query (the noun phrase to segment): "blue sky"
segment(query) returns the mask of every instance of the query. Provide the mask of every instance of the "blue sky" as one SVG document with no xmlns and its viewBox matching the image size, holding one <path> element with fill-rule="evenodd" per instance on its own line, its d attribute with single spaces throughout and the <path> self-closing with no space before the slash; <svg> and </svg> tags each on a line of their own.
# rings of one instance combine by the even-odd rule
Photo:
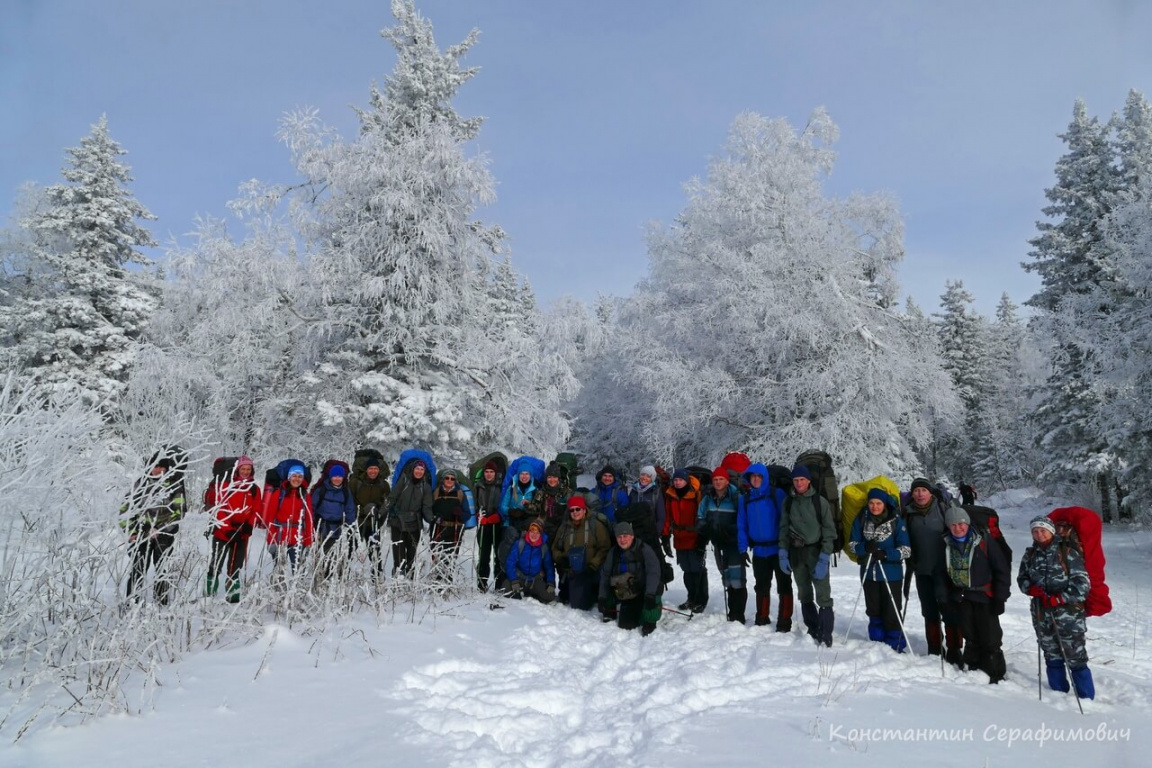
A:
<svg viewBox="0 0 1152 768">
<path fill-rule="evenodd" d="M 482 69 L 456 100 L 461 114 L 487 116 L 478 144 L 490 159 L 501 199 L 480 215 L 509 232 L 514 260 L 545 302 L 567 292 L 588 300 L 600 292 L 626 295 L 647 267 L 643 230 L 651 220 L 669 221 L 684 207 L 683 185 L 721 151 L 732 118 L 746 109 L 801 124 L 814 107 L 825 106 L 842 131 L 830 192 L 887 190 L 899 199 L 905 218 L 907 255 L 900 273 L 904 290 L 932 309 L 948 278 L 961 278 L 989 313 L 1003 290 L 1022 303 L 1038 284 L 1021 269 L 1062 145 L 1055 135 L 1067 126 L 1077 96 L 1102 118 L 1121 107 L 1129 88 L 1152 91 L 1152 4 L 1134 2 L 824 2 L 601 0 L 418 0 L 417 8 L 433 22 L 441 47 L 457 42 L 476 26 L 482 36 L 466 62 Z M 291 181 L 287 151 L 273 139 L 281 115 L 298 106 L 318 107 L 324 120 L 351 135 L 356 121 L 349 105 L 364 105 L 370 80 L 381 80 L 393 67 L 392 48 L 377 33 L 392 21 L 387 2 L 91 0 L 8 0 L 0 6 L 0 210 L 5 219 L 22 181 L 58 182 L 64 147 L 75 145 L 101 113 L 107 113 L 112 135 L 128 149 L 136 196 L 160 217 L 152 226 L 160 242 L 188 233 L 197 214 L 221 215 L 242 180 Z"/>
</svg>

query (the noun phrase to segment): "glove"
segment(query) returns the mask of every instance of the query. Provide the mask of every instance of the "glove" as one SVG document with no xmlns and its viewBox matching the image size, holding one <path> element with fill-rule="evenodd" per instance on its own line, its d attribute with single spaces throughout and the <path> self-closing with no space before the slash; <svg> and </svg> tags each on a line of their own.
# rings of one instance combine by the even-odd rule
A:
<svg viewBox="0 0 1152 768">
<path fill-rule="evenodd" d="M 600 613 L 604 616 L 608 616 L 611 610 L 608 603 L 607 599 L 599 599 L 597 605 L 598 609 Z"/>
<path fill-rule="evenodd" d="M 875 560 L 879 552 L 879 544 L 874 540 L 868 540 L 865 544 L 865 551 L 868 556 Z"/>
<path fill-rule="evenodd" d="M 522 583 L 518 580 L 513 580 L 508 583 L 507 588 L 507 592 L 511 595 L 518 595 L 522 590 Z"/>
<path fill-rule="evenodd" d="M 751 566 L 751 559 L 749 553 L 745 552 L 743 555 L 743 566 L 747 567 Z"/>
<path fill-rule="evenodd" d="M 1031 597 L 1043 600 L 1047 594 L 1039 585 L 1034 584 L 1027 590 L 1026 594 Z"/>
<path fill-rule="evenodd" d="M 245 523 L 240 527 L 239 531 L 240 535 L 246 538 L 250 536 L 253 532 L 254 529 L 251 523 Z"/>
<path fill-rule="evenodd" d="M 790 564 L 788 550 L 781 549 L 778 556 L 779 562 L 779 568 L 781 572 L 787 575 L 791 575 L 792 571 Z"/>
<path fill-rule="evenodd" d="M 830 558 L 829 554 L 821 553 L 813 572 L 813 578 L 817 580 L 822 580 L 828 577 Z"/>
<path fill-rule="evenodd" d="M 498 513 L 490 513 L 482 516 L 479 522 L 483 525 L 491 525 L 500 523 L 502 521 Z"/>
<path fill-rule="evenodd" d="M 658 606 L 657 599 L 656 595 L 645 595 L 644 600 L 644 606 L 645 610 L 655 610 Z"/>
<path fill-rule="evenodd" d="M 1062 594 L 1046 594 L 1041 600 L 1042 605 L 1047 608 L 1055 608 L 1065 604 L 1065 600 Z"/>
<path fill-rule="evenodd" d="M 545 596 L 549 602 L 554 600 L 556 596 L 556 590 L 553 585 L 549 584 L 545 590 Z"/>
<path fill-rule="evenodd" d="M 663 552 L 668 558 L 672 558 L 674 555 L 671 544 L 671 540 L 669 536 L 664 536 L 661 540 L 661 544 Z"/>
<path fill-rule="evenodd" d="M 1005 609 L 1005 602 L 1003 601 L 993 599 L 990 603 L 990 608 L 992 615 L 999 616 L 1003 614 Z"/>
</svg>

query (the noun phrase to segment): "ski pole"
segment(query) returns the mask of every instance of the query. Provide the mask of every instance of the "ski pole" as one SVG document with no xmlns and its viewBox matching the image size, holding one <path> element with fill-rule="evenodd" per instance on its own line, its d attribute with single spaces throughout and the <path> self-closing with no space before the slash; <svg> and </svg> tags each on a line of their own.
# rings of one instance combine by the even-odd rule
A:
<svg viewBox="0 0 1152 768">
<path fill-rule="evenodd" d="M 869 553 L 866 559 L 865 566 L 860 578 L 860 590 L 857 597 L 852 611 L 847 629 L 841 643 L 845 643 L 849 635 L 854 619 L 855 614 L 858 608 L 859 602 L 864 590 L 865 574 L 867 574 L 871 564 L 873 554 Z"/>
<path fill-rule="evenodd" d="M 1038 691 L 1038 701 L 1042 701 L 1042 677 L 1041 654 L 1041 647 L 1039 637 L 1037 637 L 1037 669 Z"/>
<path fill-rule="evenodd" d="M 903 594 L 904 602 L 900 616 L 902 622 L 905 620 L 908 608 L 912 582 L 914 578 L 914 572 L 910 562 L 906 562 L 904 571 L 905 579 L 903 586 Z"/>
<path fill-rule="evenodd" d="M 914 657 L 915 654 L 904 627 L 904 623 L 897 605 L 894 598 L 894 594 L 888 581 L 885 578 L 883 581 L 890 598 L 894 610 L 897 616 L 898 622 L 908 650 L 910 655 Z M 882 565 L 881 567 L 881 575 L 883 575 Z"/>
<path fill-rule="evenodd" d="M 1059 645 L 1063 659 L 1064 665 L 1071 680 L 1071 687 L 1075 695 L 1080 712 L 1083 716 L 1084 713 L 1079 692 L 1075 684 L 1075 680 L 1068 659 L 1068 655 L 1062 638 L 1060 635 L 1057 622 L 1053 614 L 1049 613 L 1049 617 L 1055 635 Z"/>
<path fill-rule="evenodd" d="M 689 622 L 693 617 L 695 615 L 689 612 L 685 612 L 674 609 L 667 606 L 661 606 L 663 610 L 675 614 L 688 617 Z"/>
</svg>

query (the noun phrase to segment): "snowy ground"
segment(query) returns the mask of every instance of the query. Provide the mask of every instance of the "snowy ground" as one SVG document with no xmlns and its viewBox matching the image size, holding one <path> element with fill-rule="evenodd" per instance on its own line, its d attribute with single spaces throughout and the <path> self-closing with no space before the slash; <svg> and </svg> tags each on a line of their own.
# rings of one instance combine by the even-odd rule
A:
<svg viewBox="0 0 1152 768">
<path fill-rule="evenodd" d="M 818 649 L 798 626 L 789 636 L 724 622 L 719 580 L 713 575 L 709 612 L 691 621 L 668 613 L 655 634 L 645 640 L 566 607 L 504 601 L 499 611 L 479 596 L 427 613 L 418 624 L 399 614 L 379 624 L 374 617 L 349 622 L 318 637 L 300 637 L 282 626 L 268 625 L 261 640 L 246 647 L 198 652 L 169 667 L 151 714 L 108 716 L 82 726 L 46 728 L 0 748 L 0 765 L 45 766 L 71 765 L 174 766 L 458 765 L 462 766 L 707 765 L 846 765 L 1021 766 L 1044 760 L 1057 765 L 1145 765 L 1152 737 L 1144 726 L 1152 701 L 1152 653 L 1149 623 L 1152 579 L 1146 566 L 1152 533 L 1119 529 L 1106 531 L 1107 573 L 1115 608 L 1112 614 L 1089 622 L 1089 650 L 1099 696 L 1079 715 L 1074 697 L 1048 692 L 1037 702 L 1037 651 L 1024 597 L 1013 595 L 1003 619 L 1009 679 L 993 687 L 981 673 L 959 673 L 924 655 L 923 626 L 915 617 L 908 626 L 916 656 L 900 655 L 866 639 L 861 607 L 847 643 L 841 642 L 858 588 L 855 568 L 844 559 L 832 575 L 838 625 L 835 648 Z M 1028 541 L 1027 520 L 1057 504 L 1018 492 L 989 500 L 998 507 L 1017 562 Z M 666 600 L 671 606 L 683 600 L 683 587 L 675 583 Z M 896 734 L 860 732 L 895 728 Z M 1068 744 L 1055 739 L 1092 739 Z"/>
</svg>

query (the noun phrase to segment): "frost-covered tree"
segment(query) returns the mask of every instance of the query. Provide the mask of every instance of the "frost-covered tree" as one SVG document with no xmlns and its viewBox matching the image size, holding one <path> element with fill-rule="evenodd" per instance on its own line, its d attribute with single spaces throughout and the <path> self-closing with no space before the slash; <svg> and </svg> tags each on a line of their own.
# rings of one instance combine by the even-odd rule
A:
<svg viewBox="0 0 1152 768">
<path fill-rule="evenodd" d="M 767 460 L 790 461 L 803 449 L 819 446 L 833 454 L 847 477 L 919 469 L 914 450 L 930 437 L 921 407 L 942 370 L 935 359 L 923 359 L 905 317 L 890 310 L 899 292 L 893 270 L 902 256 L 902 225 L 894 203 L 884 196 L 828 197 L 822 187 L 833 163 L 837 128 L 821 109 L 799 133 L 786 122 L 745 113 L 734 122 L 724 154 L 710 164 L 708 178 L 687 184 L 688 204 L 671 227 L 654 229 L 649 236 L 649 275 L 622 309 L 618 376 L 637 388 L 648 420 L 628 436 L 643 450 L 678 463 L 716 460 L 728 449 L 742 449 Z"/>
<path fill-rule="evenodd" d="M 1050 341 L 1050 374 L 1041 389 L 1041 399 L 1034 413 L 1040 442 L 1047 461 L 1041 477 L 1059 486 L 1068 487 L 1084 480 L 1098 480 L 1104 485 L 1110 485 L 1109 475 L 1117 466 L 1118 459 L 1099 428 L 1104 402 L 1094 385 L 1099 363 L 1095 350 L 1075 342 L 1079 334 L 1077 313 L 1066 310 L 1094 291 L 1111 270 L 1107 248 L 1102 242 L 1102 223 L 1115 201 L 1120 181 L 1107 126 L 1087 114 L 1084 102 L 1077 100 L 1069 129 L 1060 135 L 1068 150 L 1056 163 L 1056 184 L 1045 192 L 1049 204 L 1042 211 L 1051 220 L 1038 222 L 1039 235 L 1032 240 L 1031 261 L 1023 266 L 1041 276 L 1041 289 L 1025 303 L 1037 310 L 1031 322 L 1035 335 Z M 1110 312 L 1108 305 L 1098 305 L 1092 312 Z"/>
<path fill-rule="evenodd" d="M 106 117 L 101 117 L 78 147 L 67 150 L 69 160 L 62 173 L 67 183 L 47 187 L 39 204 L 20 221 L 23 252 L 18 262 L 24 291 L 1 309 L 0 325 L 9 333 L 8 360 L 37 382 L 54 389 L 76 387 L 87 402 L 109 404 L 121 393 L 131 366 L 133 346 L 144 331 L 157 303 L 145 276 L 129 267 L 151 263 L 138 249 L 155 245 L 151 235 L 138 221 L 155 218 L 125 187 L 133 179 L 120 157 L 127 153 L 109 134 Z"/>
</svg>

